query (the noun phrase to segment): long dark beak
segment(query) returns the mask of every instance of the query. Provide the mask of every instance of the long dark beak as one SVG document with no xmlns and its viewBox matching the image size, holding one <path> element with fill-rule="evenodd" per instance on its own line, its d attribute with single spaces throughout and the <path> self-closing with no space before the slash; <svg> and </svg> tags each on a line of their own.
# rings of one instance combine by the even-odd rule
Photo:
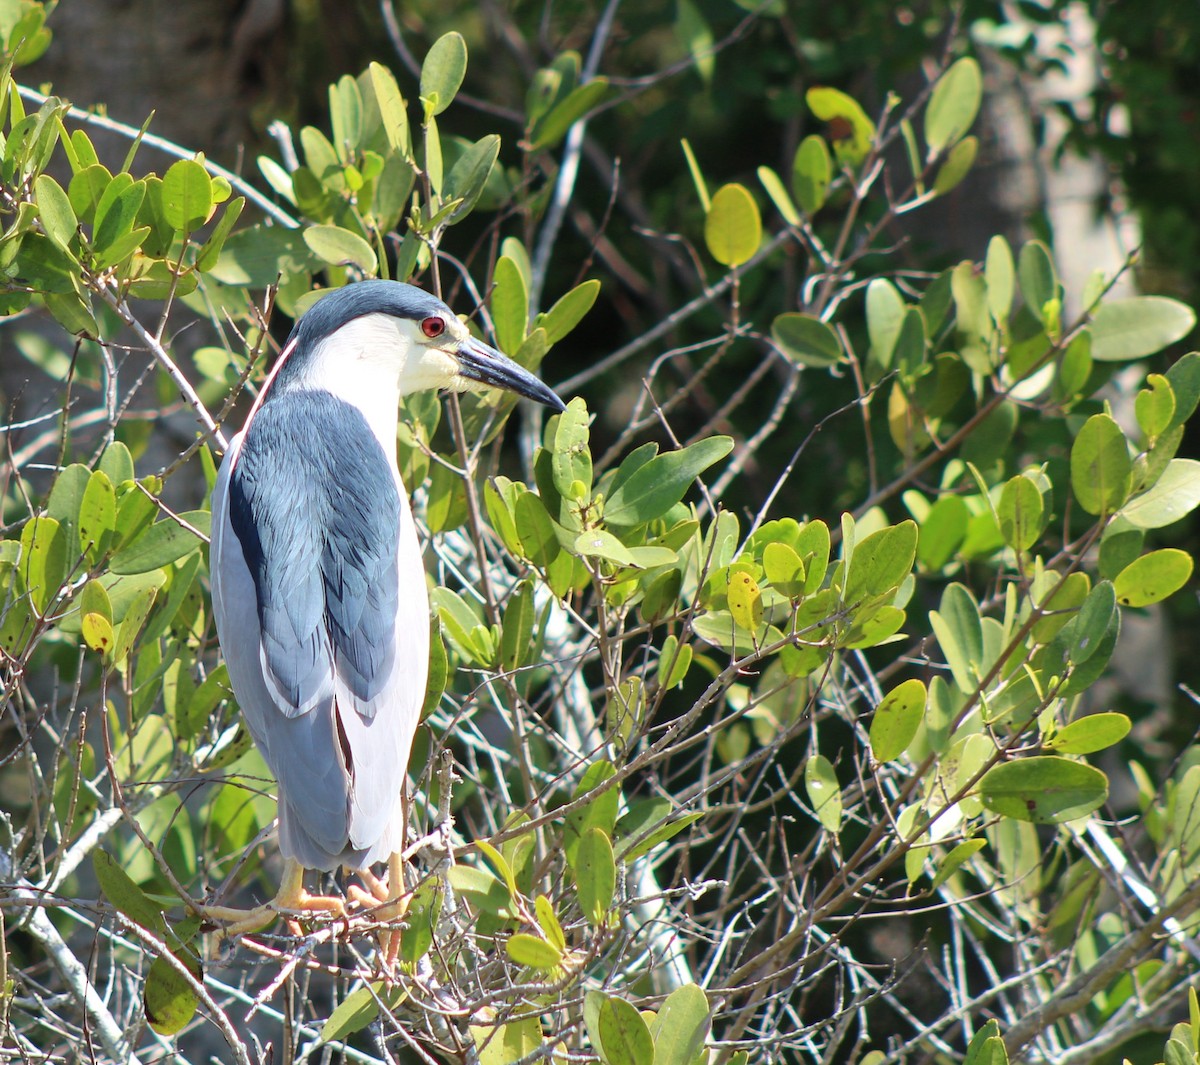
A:
<svg viewBox="0 0 1200 1065">
<path fill-rule="evenodd" d="M 566 410 L 565 405 L 558 396 L 534 375 L 497 350 L 473 337 L 459 343 L 456 353 L 462 377 L 490 386 L 509 391 L 544 404 L 556 411 Z"/>
</svg>

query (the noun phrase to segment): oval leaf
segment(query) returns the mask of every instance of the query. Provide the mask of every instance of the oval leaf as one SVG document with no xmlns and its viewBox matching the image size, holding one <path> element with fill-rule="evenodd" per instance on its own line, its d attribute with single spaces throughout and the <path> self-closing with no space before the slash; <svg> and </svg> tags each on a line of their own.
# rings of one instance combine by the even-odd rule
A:
<svg viewBox="0 0 1200 1065">
<path fill-rule="evenodd" d="M 1124 568 L 1114 580 L 1114 588 L 1118 602 L 1123 606 L 1144 607 L 1165 599 L 1185 586 L 1193 573 L 1193 560 L 1186 551 L 1171 548 L 1153 551 L 1137 559 Z"/>
<path fill-rule="evenodd" d="M 1090 714 L 1072 722 L 1057 732 L 1053 738 L 1046 743 L 1046 747 L 1065 754 L 1088 754 L 1108 748 L 1121 741 L 1131 730 L 1131 721 L 1125 714 L 1112 712 Z"/>
<path fill-rule="evenodd" d="M 1041 824 L 1057 824 L 1083 817 L 1100 807 L 1108 797 L 1108 782 L 1104 773 L 1089 765 L 1058 756 L 1036 756 L 1015 760 L 995 766 L 986 773 L 980 782 L 980 797 L 986 807 L 996 813 L 1016 820 Z"/>
<path fill-rule="evenodd" d="M 705 223 L 705 240 L 709 251 L 715 260 L 725 266 L 736 267 L 750 259 L 758 249 L 762 238 L 761 220 L 757 205 L 748 190 L 740 184 L 727 184 L 714 193 Z"/>
<path fill-rule="evenodd" d="M 788 358 L 801 365 L 815 367 L 828 367 L 841 362 L 844 356 L 840 340 L 832 327 L 814 316 L 798 313 L 786 313 L 776 316 L 771 327 L 772 339 Z"/>
<path fill-rule="evenodd" d="M 562 954 L 550 943 L 536 936 L 526 933 L 514 933 L 505 944 L 508 955 L 516 964 L 547 971 L 556 969 L 562 964 Z"/>
<path fill-rule="evenodd" d="M 982 78 L 978 62 L 970 57 L 963 57 L 950 66 L 938 80 L 931 95 L 925 116 L 925 138 L 932 157 L 958 141 L 968 132 L 978 113 L 982 97 Z"/>
<path fill-rule="evenodd" d="M 1157 528 L 1174 523 L 1200 505 L 1200 461 L 1189 459 L 1173 459 L 1159 478 L 1149 490 L 1133 498 L 1122 510 L 1121 516 L 1134 525 L 1142 529 Z"/>
<path fill-rule="evenodd" d="M 1125 503 L 1131 485 L 1132 465 L 1125 436 L 1115 421 L 1109 415 L 1097 414 L 1088 419 L 1074 441 L 1070 458 L 1071 481 L 1074 494 L 1084 510 L 1093 515 L 1111 514 Z"/>
<path fill-rule="evenodd" d="M 829 831 L 835 834 L 840 831 L 843 807 L 840 788 L 832 764 L 823 755 L 817 754 L 810 757 L 806 762 L 804 774 L 806 792 L 810 803 L 818 820 Z"/>
<path fill-rule="evenodd" d="M 871 722 L 869 736 L 872 754 L 877 761 L 884 762 L 898 758 L 906 750 L 915 737 L 924 715 L 927 696 L 925 685 L 918 679 L 910 679 L 892 690 L 880 703 Z"/>
<path fill-rule="evenodd" d="M 146 1018 L 151 1028 L 160 1035 L 169 1036 L 180 1032 L 192 1019 L 196 1010 L 198 998 L 193 985 L 166 957 L 158 956 L 152 962 L 146 976 L 143 997 Z M 175 955 L 197 981 L 201 975 L 199 963 L 188 955 Z"/>
<path fill-rule="evenodd" d="M 610 525 L 631 526 L 651 521 L 664 515 L 679 501 L 700 473 L 731 452 L 734 440 L 723 435 L 702 440 L 685 448 L 650 458 L 614 490 L 604 507 L 604 518 Z"/>
<path fill-rule="evenodd" d="M 366 274 L 374 274 L 377 267 L 377 259 L 374 251 L 365 239 L 354 233 L 334 225 L 315 225 L 304 230 L 303 237 L 309 249 L 324 262 L 333 265 L 352 265 Z"/>
<path fill-rule="evenodd" d="M 432 115 L 439 114 L 449 106 L 462 83 L 467 65 L 468 54 L 465 40 L 461 34 L 455 31 L 441 36 L 431 47 L 422 66 L 420 78 L 420 96 L 430 102 Z"/>
<path fill-rule="evenodd" d="M 162 195 L 163 216 L 167 223 L 178 232 L 187 234 L 194 231 L 206 222 L 213 209 L 212 182 L 203 165 L 193 159 L 175 161 L 163 176 Z"/>
<path fill-rule="evenodd" d="M 1196 314 L 1186 305 L 1176 300 L 1158 296 L 1141 296 L 1122 299 L 1107 300 L 1096 309 L 1091 322 L 1092 358 L 1098 361 L 1121 361 L 1148 356 L 1181 339 L 1193 330 Z"/>
</svg>

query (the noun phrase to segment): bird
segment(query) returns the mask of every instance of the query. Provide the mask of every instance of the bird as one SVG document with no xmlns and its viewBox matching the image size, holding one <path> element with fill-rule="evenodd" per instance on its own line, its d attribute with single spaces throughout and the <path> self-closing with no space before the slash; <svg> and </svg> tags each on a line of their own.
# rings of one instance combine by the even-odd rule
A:
<svg viewBox="0 0 1200 1065">
<path fill-rule="evenodd" d="M 261 928 L 282 912 L 319 910 L 344 915 L 344 900 L 305 891 L 304 871 L 341 869 L 360 874 L 375 900 L 394 902 L 403 891 L 401 855 L 407 820 L 406 769 L 426 692 L 429 649 L 429 603 L 420 542 L 396 458 L 399 400 L 427 388 L 454 391 L 507 390 L 562 412 L 562 400 L 537 377 L 475 336 L 441 299 L 411 284 L 374 278 L 333 289 L 298 319 L 222 463 L 213 489 L 210 576 L 215 622 L 232 689 L 247 727 L 278 785 L 278 843 L 285 865 L 274 901 L 250 910 L 205 906 L 202 916 L 226 924 L 226 935 Z M 369 871 L 387 862 L 387 885 Z"/>
</svg>

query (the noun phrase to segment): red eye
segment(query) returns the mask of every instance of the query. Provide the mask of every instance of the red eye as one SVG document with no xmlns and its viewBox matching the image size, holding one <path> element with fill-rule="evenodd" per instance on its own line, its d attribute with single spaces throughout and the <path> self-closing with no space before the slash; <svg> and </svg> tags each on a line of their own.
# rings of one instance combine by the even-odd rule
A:
<svg viewBox="0 0 1200 1065">
<path fill-rule="evenodd" d="M 421 323 L 422 332 L 429 338 L 436 338 L 444 333 L 446 326 L 444 320 L 436 316 L 432 316 L 424 319 Z"/>
</svg>

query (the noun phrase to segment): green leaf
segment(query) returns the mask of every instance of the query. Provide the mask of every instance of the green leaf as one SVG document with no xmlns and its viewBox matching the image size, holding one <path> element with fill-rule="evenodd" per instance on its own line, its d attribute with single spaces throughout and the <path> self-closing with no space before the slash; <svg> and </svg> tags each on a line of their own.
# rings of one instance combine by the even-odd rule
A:
<svg viewBox="0 0 1200 1065">
<path fill-rule="evenodd" d="M 1080 606 L 1074 621 L 1074 633 L 1068 659 L 1075 665 L 1081 665 L 1093 656 L 1102 645 L 1113 619 L 1116 608 L 1116 600 L 1113 583 L 1102 580 L 1092 588 Z"/>
<path fill-rule="evenodd" d="M 836 834 L 840 831 L 843 811 L 841 792 L 833 766 L 827 758 L 819 754 L 814 754 L 809 757 L 805 765 L 804 775 L 805 787 L 808 799 L 818 820 L 827 831 Z"/>
<path fill-rule="evenodd" d="M 1169 548 L 1153 551 L 1137 559 L 1122 569 L 1113 582 L 1116 598 L 1121 605 L 1131 607 L 1144 607 L 1164 600 L 1187 585 L 1193 571 L 1193 559 L 1186 551 Z"/>
<path fill-rule="evenodd" d="M 447 202 L 459 199 L 463 201 L 448 215 L 447 224 L 452 224 L 467 216 L 475 206 L 486 186 L 500 150 L 500 137 L 491 133 L 469 147 L 455 162 L 444 181 L 442 195 Z"/>
<path fill-rule="evenodd" d="M 1131 731 L 1132 723 L 1126 715 L 1112 711 L 1087 715 L 1072 722 L 1061 729 L 1044 745 L 1048 748 L 1063 754 L 1089 754 L 1108 748 L 1120 742 Z"/>
<path fill-rule="evenodd" d="M 594 927 L 604 927 L 614 899 L 616 878 L 616 868 L 612 844 L 608 834 L 601 828 L 597 826 L 588 829 L 580 838 L 573 865 L 580 905 L 585 916 Z"/>
<path fill-rule="evenodd" d="M 188 1025 L 194 1016 L 198 1003 L 198 997 L 193 985 L 166 957 L 156 956 L 151 963 L 145 979 L 143 998 L 146 1020 L 155 1032 L 163 1036 L 175 1035 Z M 187 969 L 195 981 L 199 982 L 202 974 L 199 961 L 186 950 L 173 952 L 173 957 Z"/>
<path fill-rule="evenodd" d="M 654 1044 L 654 1065 L 694 1065 L 703 1050 L 709 1028 L 709 1003 L 703 990 L 693 982 L 676 988 L 666 998 L 649 1027 Z"/>
<path fill-rule="evenodd" d="M 1026 305 L 1039 322 L 1046 324 L 1046 306 L 1059 300 L 1059 285 L 1053 260 L 1046 246 L 1038 241 L 1030 241 L 1023 246 L 1018 256 L 1018 284 Z"/>
<path fill-rule="evenodd" d="M 585 999 L 585 1022 L 592 1047 L 605 1065 L 655 1065 L 655 1051 L 653 1039 L 645 1020 L 632 1004 L 624 1000 L 606 995 L 601 992 L 590 991 Z"/>
<path fill-rule="evenodd" d="M 553 442 L 552 466 L 554 485 L 564 499 L 571 500 L 575 498 L 575 489 L 581 488 L 577 502 L 586 502 L 591 493 L 593 472 L 592 460 L 589 448 L 589 417 L 585 403 L 580 397 L 570 400 L 566 410 L 559 415 Z"/>
<path fill-rule="evenodd" d="M 932 190 L 936 195 L 944 195 L 951 191 L 961 183 L 973 167 L 979 148 L 978 139 L 974 136 L 968 136 L 957 143 L 949 152 L 944 162 L 939 169 L 935 177 Z"/>
<path fill-rule="evenodd" d="M 915 522 L 907 520 L 896 525 L 879 530 L 856 544 L 850 557 L 843 596 L 848 605 L 858 602 L 863 598 L 884 594 L 898 587 L 911 572 L 915 559 L 918 532 Z"/>
<path fill-rule="evenodd" d="M 706 217 L 704 233 L 707 247 L 713 258 L 724 266 L 735 267 L 745 263 L 757 252 L 762 240 L 762 227 L 758 207 L 750 193 L 744 186 L 735 183 L 722 186 L 714 195 Z"/>
<path fill-rule="evenodd" d="M 606 530 L 594 529 L 580 533 L 574 543 L 574 550 L 579 556 L 599 558 L 621 566 L 636 566 L 637 562 L 635 557 L 616 536 Z"/>
<path fill-rule="evenodd" d="M 958 844 L 949 852 L 939 865 L 931 886 L 931 890 L 936 892 L 962 865 L 987 845 L 985 839 L 968 839 Z"/>
<path fill-rule="evenodd" d="M 797 597 L 805 592 L 806 585 L 804 565 L 800 557 L 792 547 L 782 542 L 772 542 L 765 546 L 763 552 L 763 565 L 764 575 L 769 584 L 784 596 Z"/>
<path fill-rule="evenodd" d="M 1000 529 L 1006 544 L 1017 551 L 1027 551 L 1037 542 L 1043 528 L 1044 506 L 1041 492 L 1032 479 L 1024 475 L 1017 475 L 1005 483 L 997 507 Z"/>
<path fill-rule="evenodd" d="M 892 283 L 884 278 L 876 278 L 868 285 L 866 293 L 866 309 L 868 333 L 870 338 L 872 357 L 884 371 L 891 367 L 894 349 L 902 327 L 905 314 L 905 306 L 902 298 Z"/>
<path fill-rule="evenodd" d="M 1040 581 L 1035 581 L 1030 595 L 1042 610 L 1048 613 L 1033 626 L 1032 635 L 1036 642 L 1049 644 L 1071 619 L 1069 615 L 1079 609 L 1087 598 L 1090 591 L 1090 578 L 1086 573 L 1075 571 L 1062 578 L 1056 571 L 1046 571 Z"/>
<path fill-rule="evenodd" d="M 510 892 L 506 885 L 486 870 L 459 863 L 451 867 L 447 874 L 447 879 L 454 891 L 482 912 L 505 919 L 515 917 Z"/>
<path fill-rule="evenodd" d="M 127 575 L 145 573 L 173 563 L 201 547 L 203 543 L 196 533 L 208 535 L 212 515 L 206 511 L 189 511 L 178 516 L 192 528 L 185 527 L 172 518 L 159 521 L 134 540 L 121 548 L 113 558 L 110 565 L 111 573 Z"/>
<path fill-rule="evenodd" d="M 1179 520 L 1200 505 L 1200 461 L 1189 459 L 1172 459 L 1162 474 L 1150 489 L 1134 497 L 1121 511 L 1121 516 L 1134 525 L 1143 529 L 1163 527 Z"/>
<path fill-rule="evenodd" d="M 565 950 L 566 946 L 565 935 L 554 909 L 553 904 L 545 894 L 539 894 L 535 900 L 535 911 L 539 925 L 545 934 L 548 941 L 560 951 Z"/>
<path fill-rule="evenodd" d="M 343 1041 L 349 1036 L 366 1029 L 380 1013 L 380 999 L 388 997 L 384 983 L 379 981 L 372 984 L 358 987 L 348 994 L 329 1015 L 320 1031 L 320 1043 Z"/>
<path fill-rule="evenodd" d="M 856 100 L 839 90 L 827 87 L 817 86 L 808 89 L 805 97 L 807 105 L 816 117 L 828 124 L 828 135 L 839 161 L 854 167 L 864 159 L 871 149 L 876 128 Z"/>
<path fill-rule="evenodd" d="M 1148 439 L 1153 440 L 1162 434 L 1171 426 L 1175 413 L 1176 404 L 1174 394 L 1168 378 L 1162 375 L 1152 373 L 1147 376 L 1147 387 L 1139 391 L 1135 399 L 1135 413 L 1139 426 Z"/>
<path fill-rule="evenodd" d="M 117 174 L 109 183 L 96 207 L 92 244 L 96 252 L 103 256 L 132 232 L 147 187 L 143 181 L 134 182 L 127 173 Z"/>
<path fill-rule="evenodd" d="M 441 36 L 431 47 L 422 65 L 419 91 L 422 98 L 430 102 L 430 114 L 437 115 L 449 106 L 461 85 L 466 71 L 468 56 L 466 42 L 461 34 L 455 31 Z"/>
<path fill-rule="evenodd" d="M 20 555 L 17 571 L 25 590 L 29 593 L 30 602 L 39 615 L 44 614 L 58 592 L 67 576 L 68 558 L 74 556 L 74 544 L 70 545 L 69 553 L 65 527 L 50 517 L 36 517 L 29 520 L 22 529 L 20 540 Z"/>
<path fill-rule="evenodd" d="M 578 325 L 594 304 L 601 287 L 600 281 L 594 279 L 585 281 L 576 286 L 559 299 L 548 311 L 538 316 L 535 326 L 539 326 L 546 331 L 548 345 L 552 345 L 563 339 Z"/>
<path fill-rule="evenodd" d="M 163 213 L 168 224 L 178 232 L 188 234 L 199 228 L 208 220 L 213 208 L 213 197 L 212 182 L 203 165 L 193 159 L 179 160 L 170 166 L 163 177 L 162 194 Z"/>
<path fill-rule="evenodd" d="M 1176 300 L 1158 296 L 1142 296 L 1107 300 L 1094 311 L 1091 324 L 1092 358 L 1097 361 L 1123 361 L 1151 355 L 1186 336 L 1195 326 L 1195 314 L 1190 307 Z"/>
<path fill-rule="evenodd" d="M 543 569 L 553 563 L 560 551 L 560 544 L 552 521 L 541 498 L 531 492 L 523 492 L 517 497 L 514 509 L 514 522 L 517 534 L 520 539 L 524 555 L 531 563 Z"/>
<path fill-rule="evenodd" d="M 939 610 L 930 613 L 931 625 L 959 690 L 967 694 L 973 693 L 978 682 L 983 656 L 983 631 L 978 606 L 970 591 L 960 583 L 951 583 L 943 593 Z"/>
<path fill-rule="evenodd" d="M 493 284 L 490 299 L 492 317 L 498 348 L 510 355 L 515 354 L 525 339 L 529 325 L 528 292 L 524 274 L 517 262 L 509 256 L 503 254 L 497 261 L 493 273 Z"/>
<path fill-rule="evenodd" d="M 63 249 L 67 249 L 77 235 L 78 222 L 67 193 L 63 189 L 53 178 L 46 174 L 41 174 L 35 179 L 34 188 L 39 216 L 46 235 Z"/>
<path fill-rule="evenodd" d="M 759 166 L 756 172 L 760 182 L 768 196 L 788 225 L 795 226 L 801 226 L 802 219 L 778 175 L 771 168 L 764 166 Z"/>
<path fill-rule="evenodd" d="M 102 165 L 94 164 L 74 174 L 68 185 L 68 195 L 70 204 L 78 220 L 85 223 L 93 222 L 98 205 L 113 179 L 112 174 Z"/>
<path fill-rule="evenodd" d="M 344 75 L 335 83 L 330 85 L 328 91 L 333 143 L 340 160 L 345 163 L 353 163 L 362 139 L 363 115 L 363 99 L 357 82 L 350 75 Z"/>
<path fill-rule="evenodd" d="M 979 64 L 972 57 L 963 57 L 950 66 L 935 84 L 925 114 L 925 138 L 932 158 L 960 140 L 969 130 L 978 113 L 982 97 L 982 79 Z"/>
<path fill-rule="evenodd" d="M 1088 419 L 1074 441 L 1070 455 L 1071 482 L 1074 493 L 1081 506 L 1087 513 L 1095 515 L 1110 514 L 1119 509 L 1128 497 L 1132 481 L 1132 464 L 1126 439 L 1117 423 L 1109 415 L 1097 414 Z"/>
<path fill-rule="evenodd" d="M 162 907 L 150 899 L 142 889 L 136 884 L 118 861 L 102 849 L 92 851 L 93 868 L 101 890 L 107 900 L 121 913 L 135 924 L 161 937 L 165 935 L 166 929 Z"/>
<path fill-rule="evenodd" d="M 597 77 L 582 85 L 577 86 L 567 95 L 559 101 L 535 123 L 531 138 L 530 151 L 538 151 L 552 147 L 566 135 L 570 128 L 598 106 L 608 94 L 608 80 L 602 77 Z"/>
<path fill-rule="evenodd" d="M 304 242 L 313 253 L 324 262 L 333 265 L 350 265 L 356 267 L 365 274 L 373 275 L 377 269 L 377 260 L 375 252 L 367 241 L 357 234 L 335 225 L 315 225 L 303 230 Z"/>
<path fill-rule="evenodd" d="M 729 610 L 735 622 L 750 633 L 757 633 L 763 621 L 763 608 L 761 591 L 757 583 L 750 574 L 740 570 L 730 572 L 726 591 Z"/>
<path fill-rule="evenodd" d="M 985 1044 L 999 1036 L 999 1024 L 994 1020 L 989 1020 L 977 1031 L 970 1041 L 962 1065 L 993 1065 L 990 1056 L 984 1054 Z"/>
<path fill-rule="evenodd" d="M 369 74 L 383 129 L 389 145 L 394 152 L 405 154 L 409 148 L 408 118 L 404 100 L 394 76 L 387 68 L 376 62 L 371 62 L 368 67 Z"/>
<path fill-rule="evenodd" d="M 872 754 L 877 761 L 884 762 L 894 760 L 906 751 L 916 735 L 923 718 L 927 697 L 927 691 L 922 681 L 914 678 L 904 682 L 887 694 L 877 707 L 870 726 L 869 737 Z"/>
<path fill-rule="evenodd" d="M 936 501 L 920 523 L 917 557 L 921 564 L 929 570 L 935 572 L 947 565 L 966 537 L 970 516 L 970 511 L 965 501 L 958 495 L 945 495 Z"/>
<path fill-rule="evenodd" d="M 832 177 L 832 163 L 826 141 L 823 137 L 813 134 L 804 138 L 798 147 L 793 160 L 792 175 L 792 189 L 797 201 L 806 214 L 811 217 L 825 204 Z"/>
<path fill-rule="evenodd" d="M 246 202 L 245 197 L 238 197 L 228 202 L 217 223 L 197 254 L 195 263 L 197 270 L 204 272 L 210 271 L 218 262 L 225 243 L 239 218 Z"/>
<path fill-rule="evenodd" d="M 551 971 L 559 968 L 563 960 L 562 952 L 546 940 L 527 933 L 514 933 L 504 944 L 510 958 L 517 964 L 546 971 Z"/>
<path fill-rule="evenodd" d="M 733 447 L 733 439 L 717 435 L 678 450 L 651 457 L 626 479 L 615 486 L 605 505 L 604 516 L 606 523 L 617 526 L 634 526 L 660 518 L 682 499 L 687 490 L 702 472 L 730 453 Z"/>
<path fill-rule="evenodd" d="M 116 493 L 111 480 L 102 470 L 96 470 L 90 475 L 79 506 L 77 524 L 80 546 L 90 560 L 96 560 L 107 545 L 116 527 L 117 514 Z"/>
<path fill-rule="evenodd" d="M 984 276 L 986 281 L 988 305 L 993 318 L 998 322 L 1006 322 L 1011 311 L 1015 284 L 1015 267 L 1011 249 L 1003 236 L 995 235 L 989 242 L 986 255 Z"/>
<path fill-rule="evenodd" d="M 1085 816 L 1102 806 L 1108 795 L 1108 782 L 1104 773 L 1089 765 L 1058 756 L 1033 756 L 1002 763 L 988 770 L 979 783 L 980 797 L 987 809 L 1002 816 L 1037 824 L 1058 824 Z"/>
<path fill-rule="evenodd" d="M 814 316 L 789 312 L 777 316 L 772 323 L 771 330 L 772 339 L 788 358 L 800 365 L 819 368 L 830 367 L 844 360 L 844 354 L 840 339 L 832 327 Z"/>
</svg>

